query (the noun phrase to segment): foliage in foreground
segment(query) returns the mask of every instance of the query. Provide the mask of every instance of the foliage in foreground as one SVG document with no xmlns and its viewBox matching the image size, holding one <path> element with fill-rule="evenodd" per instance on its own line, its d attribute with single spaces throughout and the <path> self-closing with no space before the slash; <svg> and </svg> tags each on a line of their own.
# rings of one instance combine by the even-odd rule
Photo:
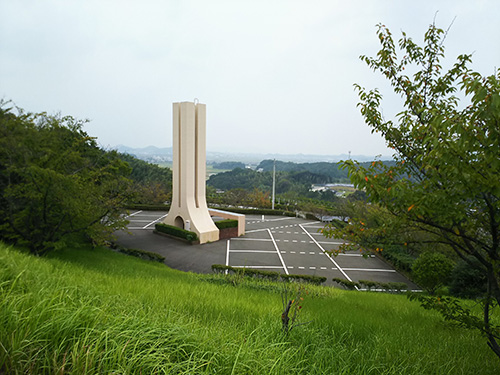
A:
<svg viewBox="0 0 500 375">
<path fill-rule="evenodd" d="M 467 65 L 471 60 L 471 55 L 460 55 L 450 70 L 444 72 L 440 63 L 444 56 L 443 43 L 446 33 L 434 25 L 430 26 L 424 38 L 424 46 L 419 46 L 404 33 L 399 42 L 400 56 L 390 31 L 385 26 L 379 25 L 378 33 L 381 49 L 374 58 L 364 56 L 360 57 L 370 68 L 381 73 L 391 84 L 395 93 L 401 96 L 404 109 L 396 115 L 394 121 L 385 119 L 381 108 L 382 96 L 378 90 L 367 90 L 356 84 L 360 99 L 359 107 L 366 123 L 376 132 L 380 132 L 395 152 L 396 165 L 390 166 L 375 161 L 368 169 L 349 159 L 344 164 L 355 187 L 365 190 L 371 203 L 379 206 L 384 221 L 375 227 L 369 225 L 360 217 L 354 217 L 349 226 L 328 233 L 351 240 L 366 249 L 381 249 L 388 243 L 399 240 L 401 245 L 414 241 L 426 244 L 430 250 L 453 251 L 456 256 L 475 268 L 487 279 L 487 290 L 480 300 L 484 316 L 481 325 L 468 319 L 466 314 L 444 314 L 445 318 L 453 319 L 468 327 L 477 328 L 484 334 L 491 349 L 500 357 L 500 330 L 490 320 L 500 303 L 500 99 L 500 68 L 491 76 L 484 76 L 470 70 Z M 425 306 L 441 306 L 437 303 Z M 477 259 L 474 265 L 470 259 Z"/>
<path fill-rule="evenodd" d="M 444 323 L 436 313 L 423 310 L 403 296 L 373 293 L 349 292 L 333 288 L 308 286 L 300 305 L 301 322 L 311 322 L 307 325 L 297 326 L 284 337 L 282 330 L 282 288 L 280 284 L 246 278 L 235 286 L 227 283 L 217 283 L 219 275 L 198 275 L 176 271 L 155 262 L 147 262 L 103 249 L 78 248 L 51 253 L 47 259 L 29 256 L 0 244 L 0 373 L 13 374 L 155 373 L 254 374 L 451 374 L 498 374 L 498 363 L 493 353 L 482 348 L 484 344 L 477 333 L 459 329 Z"/>
</svg>

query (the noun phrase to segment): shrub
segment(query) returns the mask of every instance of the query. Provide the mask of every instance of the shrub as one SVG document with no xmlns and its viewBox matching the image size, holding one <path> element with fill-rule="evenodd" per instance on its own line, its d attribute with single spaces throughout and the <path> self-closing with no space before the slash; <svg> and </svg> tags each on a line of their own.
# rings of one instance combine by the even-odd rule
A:
<svg viewBox="0 0 500 375">
<path fill-rule="evenodd" d="M 136 249 L 126 248 L 115 243 L 111 242 L 108 246 L 112 249 L 124 254 L 137 257 L 145 260 L 156 261 L 162 263 L 165 261 L 165 257 L 162 256 L 156 253 L 150 252 L 144 250 Z"/>
<path fill-rule="evenodd" d="M 182 238 L 192 242 L 193 241 L 197 241 L 198 237 L 196 233 L 191 231 L 188 231 L 184 229 L 169 225 L 162 223 L 157 223 L 155 226 L 156 231 L 158 232 L 167 234 L 176 237 Z"/>
<path fill-rule="evenodd" d="M 451 260 L 447 258 L 444 254 L 436 252 L 429 252 L 429 251 L 421 254 L 416 260 L 413 265 L 413 270 L 412 275 L 417 283 L 431 294 L 434 294 L 437 289 L 448 281 L 453 268 L 453 264 Z"/>
<path fill-rule="evenodd" d="M 255 274 L 261 278 L 268 279 L 273 281 L 277 281 L 279 279 L 280 275 L 280 273 L 275 271 L 256 270 L 255 270 L 253 271 L 257 271 L 259 272 Z"/>
<path fill-rule="evenodd" d="M 408 288 L 407 284 L 403 282 L 389 282 L 388 284 L 387 282 L 388 288 L 388 289 L 393 291 L 402 292 L 402 290 L 407 290 Z"/>
<path fill-rule="evenodd" d="M 327 279 L 326 277 L 311 275 L 282 274 L 281 275 L 281 279 L 284 281 L 294 281 L 310 283 L 315 285 L 319 285 L 325 282 Z"/>
<path fill-rule="evenodd" d="M 228 266 L 220 264 L 213 264 L 211 267 L 212 271 L 215 273 L 223 273 L 227 270 L 230 270 L 234 269 L 230 266 Z"/>
<path fill-rule="evenodd" d="M 283 216 L 294 217 L 297 215 L 293 212 L 289 211 L 266 209 L 246 209 L 231 207 L 227 207 L 229 208 L 224 208 L 225 211 L 243 214 L 258 215 L 268 215 Z"/>
<path fill-rule="evenodd" d="M 259 278 L 268 279 L 272 281 L 276 281 L 280 278 L 284 281 L 292 281 L 305 282 L 310 283 L 315 285 L 319 285 L 326 281 L 326 277 L 316 276 L 312 275 L 308 275 L 280 274 L 279 272 L 262 270 L 247 268 L 239 268 L 218 264 L 214 264 L 211 266 L 213 273 L 224 273 L 226 271 L 250 277 L 255 277 Z"/>
<path fill-rule="evenodd" d="M 319 221 L 319 220 L 315 215 L 310 213 L 306 213 L 305 216 L 306 219 L 309 220 L 314 220 Z"/>
<path fill-rule="evenodd" d="M 158 204 L 136 204 L 128 203 L 124 208 L 132 210 L 137 210 L 158 211 L 169 211 L 170 209 L 170 205 Z"/>
<path fill-rule="evenodd" d="M 360 284 L 356 282 L 350 281 L 346 279 L 337 278 L 333 278 L 332 281 L 333 281 L 344 286 L 345 287 L 350 290 L 354 290 L 357 286 L 359 289 L 360 285 Z"/>
<path fill-rule="evenodd" d="M 372 281 L 366 280 L 359 280 L 359 284 L 363 285 L 369 290 L 371 290 L 371 288 L 376 288 L 378 285 L 378 283 Z"/>
<path fill-rule="evenodd" d="M 215 224 L 219 230 L 225 229 L 228 228 L 233 228 L 238 227 L 238 220 L 232 219 L 225 219 L 227 220 L 216 221 Z"/>
<path fill-rule="evenodd" d="M 381 252 L 379 254 L 392 264 L 397 269 L 407 273 L 411 273 L 413 265 L 415 258 L 411 255 L 404 249 L 396 247 L 387 247 Z"/>
<path fill-rule="evenodd" d="M 469 257 L 468 262 L 461 260 L 457 263 L 450 276 L 450 293 L 454 296 L 462 298 L 469 298 L 471 299 L 480 297 L 485 294 L 487 285 L 487 279 L 484 271 L 480 270 L 482 266 L 476 258 Z"/>
<path fill-rule="evenodd" d="M 391 282 L 385 283 L 381 282 L 377 282 L 366 280 L 359 280 L 359 284 L 364 285 L 369 291 L 373 288 L 378 289 L 383 289 L 386 291 L 390 292 L 394 292 L 395 291 L 400 293 L 403 290 L 407 290 L 408 288 L 407 284 L 402 282 Z"/>
<path fill-rule="evenodd" d="M 154 261 L 162 263 L 165 261 L 165 257 L 162 256 L 156 253 L 154 253 L 138 249 L 132 249 L 128 248 L 118 247 L 117 250 L 122 253 L 140 258 L 146 260 Z"/>
</svg>

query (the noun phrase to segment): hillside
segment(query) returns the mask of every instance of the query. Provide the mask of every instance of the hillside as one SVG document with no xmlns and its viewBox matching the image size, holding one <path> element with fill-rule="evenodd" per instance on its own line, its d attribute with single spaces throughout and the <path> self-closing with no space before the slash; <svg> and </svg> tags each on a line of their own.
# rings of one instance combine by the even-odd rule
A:
<svg viewBox="0 0 500 375">
<path fill-rule="evenodd" d="M 323 183 L 338 182 L 350 182 L 347 169 L 342 169 L 340 162 L 336 163 L 326 162 L 302 163 L 286 162 L 277 160 L 275 161 L 268 159 L 262 161 L 256 168 L 265 171 L 272 171 L 274 162 L 276 167 L 276 171 L 293 172 L 308 172 L 320 176 Z M 383 164 L 390 166 L 396 163 L 392 160 L 384 160 Z M 368 168 L 372 161 L 367 162 L 361 162 L 360 165 Z"/>
<path fill-rule="evenodd" d="M 281 333 L 281 285 L 235 278 L 228 283 L 224 276 L 183 273 L 157 263 L 150 263 L 100 248 L 67 249 L 53 254 L 48 258 L 29 256 L 0 243 L 0 374 L 32 373 L 41 374 L 149 373 L 270 374 L 498 374 L 498 361 L 479 335 L 444 323 L 437 314 L 424 310 L 400 295 L 352 292 L 325 287 L 308 287 L 300 312 L 301 321 L 311 323 L 296 327 L 286 338 Z"/>
</svg>

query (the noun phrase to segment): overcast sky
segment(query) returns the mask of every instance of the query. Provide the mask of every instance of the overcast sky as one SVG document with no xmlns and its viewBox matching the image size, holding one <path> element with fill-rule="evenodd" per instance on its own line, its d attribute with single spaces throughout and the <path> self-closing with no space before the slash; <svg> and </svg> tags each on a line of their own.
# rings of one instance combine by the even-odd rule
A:
<svg viewBox="0 0 500 375">
<path fill-rule="evenodd" d="M 455 20 L 445 43 L 450 65 L 461 53 L 474 53 L 472 68 L 484 74 L 491 74 L 500 64 L 500 0 L 413 1 L 397 0 L 320 1 L 266 0 L 135 0 L 0 0 L 0 98 L 11 100 L 27 111 L 67 114 L 92 120 L 84 129 L 107 148 L 122 144 L 132 147 L 156 146 L 167 147 L 172 146 L 172 102 L 198 100 L 207 105 L 207 149 L 211 151 L 334 155 L 350 152 L 354 155 L 392 155 L 380 137 L 370 133 L 356 107 L 358 99 L 352 84 L 388 89 L 384 80 L 358 59 L 361 54 L 374 55 L 378 49 L 375 24 L 384 23 L 398 38 L 402 30 L 418 42 L 434 19 L 439 27 L 446 28 Z M 396 100 L 388 96 L 383 110 L 389 114 L 400 109 Z"/>
</svg>

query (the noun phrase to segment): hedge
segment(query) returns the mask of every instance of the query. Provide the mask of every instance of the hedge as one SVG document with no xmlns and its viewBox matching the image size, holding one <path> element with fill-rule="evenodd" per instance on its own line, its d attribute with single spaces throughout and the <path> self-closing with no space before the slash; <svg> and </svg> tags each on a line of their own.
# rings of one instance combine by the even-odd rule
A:
<svg viewBox="0 0 500 375">
<path fill-rule="evenodd" d="M 188 241 L 198 241 L 198 237 L 196 233 L 191 231 L 186 230 L 184 229 L 162 223 L 157 223 L 155 226 L 156 231 L 158 232 L 167 234 L 176 237 L 182 238 Z"/>
<path fill-rule="evenodd" d="M 309 283 L 316 285 L 319 285 L 325 282 L 327 279 L 326 277 L 311 275 L 306 275 L 288 274 L 289 275 L 283 274 L 282 273 L 281 278 L 286 281 L 290 280 L 291 281 L 301 281 Z"/>
<path fill-rule="evenodd" d="M 169 211 L 170 209 L 170 205 L 156 204 L 157 205 L 149 204 L 128 204 L 122 208 L 133 210 L 139 210 L 158 211 Z"/>
<path fill-rule="evenodd" d="M 279 272 L 273 271 L 257 270 L 259 269 L 241 268 L 234 267 L 218 264 L 213 264 L 211 268 L 216 273 L 225 273 L 226 271 L 251 277 L 263 278 L 268 279 L 274 281 L 278 281 L 281 277 L 281 280 L 286 281 L 292 281 L 305 282 L 317 285 L 324 283 L 327 279 L 326 277 L 307 275 L 280 274 Z"/>
<path fill-rule="evenodd" d="M 337 278 L 333 278 L 332 281 L 333 281 L 344 286 L 345 287 L 350 290 L 354 290 L 357 286 L 359 289 L 360 285 L 360 284 L 356 282 L 350 281 L 345 279 Z"/>
<path fill-rule="evenodd" d="M 305 216 L 305 218 L 309 220 L 313 220 L 320 221 L 320 219 L 315 215 L 310 213 L 306 213 Z"/>
<path fill-rule="evenodd" d="M 395 268 L 408 274 L 412 273 L 412 269 L 415 258 L 409 254 L 405 251 L 397 248 L 389 248 L 390 247 L 379 253 L 379 254 L 394 266 Z"/>
<path fill-rule="evenodd" d="M 295 212 L 281 210 L 263 209 L 246 209 L 231 207 L 227 208 L 227 207 L 223 210 L 230 212 L 238 213 L 243 214 L 262 215 L 266 215 L 285 216 L 294 217 L 296 216 Z"/>
<path fill-rule="evenodd" d="M 116 244 L 117 243 L 110 243 L 109 247 L 121 253 L 132 256 L 137 257 L 144 260 L 155 261 L 161 263 L 165 262 L 165 257 L 162 256 L 156 253 L 154 253 L 138 249 L 136 249 L 126 248 Z"/>
<path fill-rule="evenodd" d="M 215 224 L 219 230 L 225 229 L 228 228 L 233 228 L 238 227 L 238 220 L 232 219 L 225 219 L 227 220 L 216 221 Z"/>
<path fill-rule="evenodd" d="M 400 292 L 403 290 L 408 290 L 408 287 L 406 283 L 400 282 L 391 282 L 385 283 L 381 282 L 377 282 L 366 280 L 359 280 L 359 284 L 364 286 L 369 290 L 373 289 L 371 288 L 378 289 L 383 289 L 387 291 L 395 291 Z"/>
</svg>

